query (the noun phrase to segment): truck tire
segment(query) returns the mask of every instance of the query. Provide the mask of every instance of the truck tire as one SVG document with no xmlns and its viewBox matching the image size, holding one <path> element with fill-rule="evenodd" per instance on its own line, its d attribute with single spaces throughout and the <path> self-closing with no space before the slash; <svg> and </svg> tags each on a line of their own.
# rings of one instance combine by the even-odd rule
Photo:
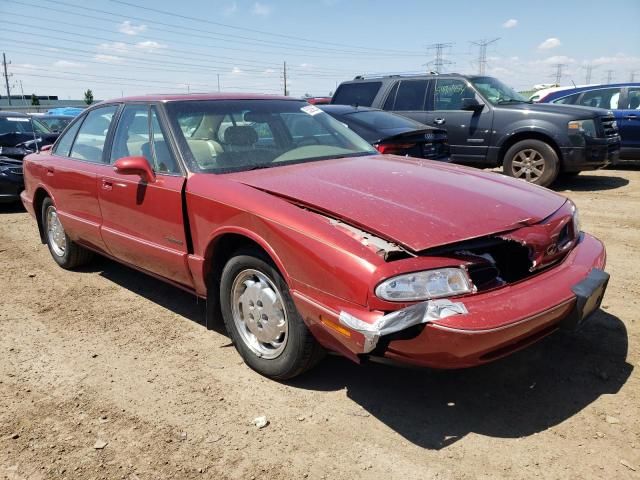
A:
<svg viewBox="0 0 640 480">
<path fill-rule="evenodd" d="M 52 256 L 58 265 L 65 269 L 73 269 L 89 262 L 93 254 L 89 251 L 71 240 L 66 233 L 58 217 L 56 207 L 50 197 L 46 197 L 43 202 L 41 212 L 41 220 L 47 245 Z"/>
<path fill-rule="evenodd" d="M 224 323 L 234 345 L 247 365 L 262 375 L 275 379 L 284 380 L 292 378 L 311 368 L 323 357 L 324 351 L 315 339 L 303 321 L 294 304 L 285 281 L 269 259 L 257 249 L 243 249 L 236 252 L 223 269 L 220 285 L 220 302 Z"/>
<path fill-rule="evenodd" d="M 556 180 L 560 169 L 560 164 L 558 156 L 553 148 L 546 142 L 539 140 L 530 139 L 517 142 L 507 150 L 503 162 L 503 173 L 514 178 L 519 178 L 538 185 L 544 186 L 548 186 Z"/>
</svg>

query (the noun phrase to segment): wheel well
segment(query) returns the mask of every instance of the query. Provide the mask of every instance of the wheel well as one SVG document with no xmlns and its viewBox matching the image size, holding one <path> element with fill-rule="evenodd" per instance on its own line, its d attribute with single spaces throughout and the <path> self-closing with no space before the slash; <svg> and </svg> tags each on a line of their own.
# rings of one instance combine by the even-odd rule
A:
<svg viewBox="0 0 640 480">
<path fill-rule="evenodd" d="M 499 167 L 503 165 L 504 157 L 509 148 L 510 148 L 516 143 L 523 140 L 537 140 L 542 141 L 550 145 L 554 150 L 558 157 L 561 166 L 562 168 L 563 161 L 561 152 L 557 144 L 552 138 L 545 134 L 537 132 L 522 132 L 515 134 L 511 137 L 501 146 L 498 158 Z"/>
<path fill-rule="evenodd" d="M 42 205 L 45 198 L 49 197 L 48 192 L 43 188 L 38 188 L 34 195 L 33 206 L 40 235 L 41 242 L 45 244 L 44 226 L 42 222 L 42 217 L 41 213 L 42 209 Z"/>
<path fill-rule="evenodd" d="M 275 265 L 275 263 L 267 251 L 259 244 L 250 238 L 240 234 L 230 233 L 225 233 L 215 239 L 209 246 L 205 255 L 205 275 L 207 287 L 207 321 L 222 322 L 222 316 L 218 294 L 220 286 L 220 281 L 222 272 L 228 260 L 240 249 L 254 249 L 261 254 L 265 260 Z"/>
</svg>

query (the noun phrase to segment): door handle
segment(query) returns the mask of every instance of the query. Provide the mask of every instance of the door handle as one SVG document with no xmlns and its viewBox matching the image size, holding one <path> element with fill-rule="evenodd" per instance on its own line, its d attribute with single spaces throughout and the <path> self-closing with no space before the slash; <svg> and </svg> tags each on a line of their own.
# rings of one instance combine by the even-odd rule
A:
<svg viewBox="0 0 640 480">
<path fill-rule="evenodd" d="M 629 114 L 631 115 L 626 115 L 622 118 L 629 120 L 633 120 L 637 118 L 638 118 L 638 116 L 634 114 Z"/>
<path fill-rule="evenodd" d="M 433 121 L 434 124 L 439 125 L 444 125 L 446 123 L 446 119 L 444 118 L 435 118 Z"/>
<path fill-rule="evenodd" d="M 104 190 L 111 191 L 113 188 L 113 183 L 110 181 L 102 179 L 102 189 Z"/>
</svg>

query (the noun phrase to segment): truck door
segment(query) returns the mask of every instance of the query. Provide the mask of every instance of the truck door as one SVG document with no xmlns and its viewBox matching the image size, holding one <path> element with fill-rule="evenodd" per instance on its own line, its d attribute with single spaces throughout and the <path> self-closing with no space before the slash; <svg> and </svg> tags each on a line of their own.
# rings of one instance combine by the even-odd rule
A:
<svg viewBox="0 0 640 480">
<path fill-rule="evenodd" d="M 493 112 L 488 105 L 484 105 L 483 109 L 479 111 L 462 110 L 462 100 L 466 98 L 475 98 L 480 102 L 484 102 L 475 92 L 465 80 L 457 78 L 437 78 L 427 101 L 428 110 L 425 123 L 434 126 L 447 129 L 452 161 L 462 163 L 480 164 L 485 163 L 492 136 Z"/>
<path fill-rule="evenodd" d="M 636 158 L 640 152 L 640 87 L 628 87 L 626 95 L 622 97 L 619 105 L 619 109 L 615 112 L 621 138 L 621 155 L 625 158 Z"/>
<path fill-rule="evenodd" d="M 145 104 L 129 104 L 124 107 L 118 121 L 110 154 L 110 165 L 98 178 L 99 201 L 102 214 L 102 238 L 112 255 L 130 264 L 187 286 L 192 286 L 192 280 L 186 261 L 188 249 L 183 217 L 182 194 L 185 178 L 172 152 L 166 130 L 161 125 L 156 106 Z M 115 172 L 112 166 L 117 159 L 128 156 L 145 157 L 155 172 L 156 179 L 146 182 L 137 175 L 126 175 Z"/>
</svg>

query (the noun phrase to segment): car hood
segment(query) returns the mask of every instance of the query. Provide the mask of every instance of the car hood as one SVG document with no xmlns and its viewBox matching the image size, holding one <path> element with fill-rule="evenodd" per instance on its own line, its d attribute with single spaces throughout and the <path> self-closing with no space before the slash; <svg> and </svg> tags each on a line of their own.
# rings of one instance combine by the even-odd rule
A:
<svg viewBox="0 0 640 480">
<path fill-rule="evenodd" d="M 301 204 L 335 217 L 415 251 L 509 230 L 541 221 L 561 207 L 567 199 L 546 189 L 494 173 L 487 173 L 470 168 L 389 155 L 375 155 L 321 161 L 227 174 L 230 179 Z"/>
<path fill-rule="evenodd" d="M 522 104 L 500 105 L 495 108 L 503 109 L 525 111 L 540 113 L 563 114 L 569 117 L 580 119 L 591 118 L 608 115 L 610 111 L 603 109 L 591 107 L 560 104 L 536 103 L 529 104 L 527 103 L 520 103 Z"/>
</svg>

